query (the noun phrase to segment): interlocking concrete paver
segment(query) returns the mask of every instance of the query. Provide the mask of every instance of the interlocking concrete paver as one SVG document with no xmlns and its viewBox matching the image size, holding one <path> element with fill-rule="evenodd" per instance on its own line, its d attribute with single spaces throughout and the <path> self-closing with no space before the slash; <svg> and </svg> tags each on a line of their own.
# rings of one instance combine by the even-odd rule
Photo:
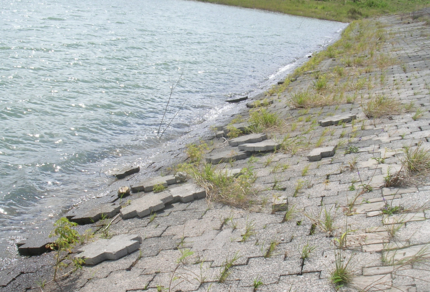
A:
<svg viewBox="0 0 430 292">
<path fill-rule="evenodd" d="M 142 241 L 142 237 L 135 235 L 118 235 L 108 239 L 100 239 L 97 241 L 86 245 L 78 249 L 78 252 L 80 252 L 77 257 L 85 259 L 85 265 L 95 265 L 103 261 L 108 260 L 116 260 L 129 254 L 139 249 L 140 244 Z"/>
</svg>

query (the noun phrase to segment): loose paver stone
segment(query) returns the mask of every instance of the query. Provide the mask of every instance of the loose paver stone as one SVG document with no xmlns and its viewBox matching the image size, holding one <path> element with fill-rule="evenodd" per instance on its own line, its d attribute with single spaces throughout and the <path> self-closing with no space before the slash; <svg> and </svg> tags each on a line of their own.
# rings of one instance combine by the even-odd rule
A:
<svg viewBox="0 0 430 292">
<path fill-rule="evenodd" d="M 356 116 L 355 114 L 348 114 L 346 115 L 338 115 L 318 121 L 319 125 L 323 127 L 329 126 L 332 125 L 336 125 L 340 123 L 345 123 L 350 122 L 357 117 Z"/>
<path fill-rule="evenodd" d="M 179 201 L 184 203 L 193 201 L 193 200 L 205 198 L 206 197 L 206 193 L 205 189 L 194 184 L 188 183 L 168 190 L 172 195 L 173 199 L 172 203 Z"/>
<path fill-rule="evenodd" d="M 171 193 L 166 191 L 159 193 L 155 193 L 149 194 L 133 201 L 127 206 L 121 209 L 121 215 L 123 219 L 127 219 L 132 218 L 137 216 L 144 217 L 149 215 L 154 212 L 164 209 L 166 203 L 170 203 L 173 201 L 173 197 Z"/>
<path fill-rule="evenodd" d="M 77 257 L 85 259 L 85 265 L 95 265 L 103 261 L 108 260 L 116 260 L 125 256 L 139 249 L 139 247 L 142 241 L 141 237 L 137 235 L 118 235 L 108 239 L 100 239 L 97 241 L 84 246 L 79 249 L 78 252 L 81 252 Z"/>
<path fill-rule="evenodd" d="M 327 147 L 322 147 L 314 149 L 309 153 L 307 157 L 308 157 L 309 161 L 320 161 L 322 158 L 334 156 L 336 150 L 336 146 L 331 146 Z"/>
<path fill-rule="evenodd" d="M 167 175 L 169 176 L 157 177 L 148 179 L 136 184 L 136 185 L 131 186 L 131 190 L 133 193 L 145 191 L 143 192 L 151 192 L 153 189 L 155 185 L 162 185 L 166 188 L 168 185 L 175 184 L 176 182 L 176 177 L 172 175 Z"/>
<path fill-rule="evenodd" d="M 282 143 L 274 141 L 275 140 L 266 140 L 261 142 L 255 143 L 248 143 L 240 145 L 239 144 L 239 149 L 243 151 L 250 152 L 260 152 L 273 151 L 280 148 L 279 147 L 283 144 Z"/>
<path fill-rule="evenodd" d="M 111 218 L 118 214 L 121 208 L 121 206 L 117 204 L 103 204 L 90 209 L 74 209 L 70 211 L 66 214 L 66 218 L 73 222 L 80 224 L 90 224 L 99 221 L 103 217 L 107 218 Z"/>
<path fill-rule="evenodd" d="M 124 168 L 116 172 L 114 175 L 117 179 L 121 179 L 132 174 L 138 173 L 140 171 L 140 167 L 138 166 L 136 167 L 134 167 Z"/>
<path fill-rule="evenodd" d="M 229 143 L 230 146 L 236 146 L 247 143 L 255 143 L 260 142 L 267 139 L 267 135 L 263 133 L 264 134 L 260 134 L 254 133 L 255 134 L 251 134 L 235 138 L 230 140 Z"/>
<path fill-rule="evenodd" d="M 206 157 L 206 161 L 209 163 L 216 164 L 223 162 L 227 162 L 233 160 L 240 160 L 245 159 L 249 156 L 248 155 L 247 153 L 243 151 L 231 150 L 228 150 L 219 152 L 211 154 L 210 154 Z"/>
</svg>

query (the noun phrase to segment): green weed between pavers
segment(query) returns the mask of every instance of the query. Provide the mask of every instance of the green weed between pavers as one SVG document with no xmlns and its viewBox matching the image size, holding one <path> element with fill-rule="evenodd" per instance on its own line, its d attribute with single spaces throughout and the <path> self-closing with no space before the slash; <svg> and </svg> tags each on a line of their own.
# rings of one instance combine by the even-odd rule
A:
<svg viewBox="0 0 430 292">
<path fill-rule="evenodd" d="M 348 260 L 343 256 L 341 251 L 336 251 L 335 254 L 335 268 L 331 274 L 330 278 L 336 289 L 342 288 L 343 287 L 349 284 L 352 280 L 352 274 L 348 266 L 352 258 L 352 255 Z"/>
<path fill-rule="evenodd" d="M 281 123 L 281 121 L 276 113 L 270 113 L 267 109 L 264 108 L 250 111 L 250 117 L 248 121 L 250 124 L 250 130 L 253 132 L 258 133 L 263 131 L 268 128 L 279 126 Z"/>
<path fill-rule="evenodd" d="M 158 193 L 163 191 L 167 188 L 162 184 L 156 184 L 155 186 L 154 184 L 153 191 L 154 193 Z"/>
<path fill-rule="evenodd" d="M 226 260 L 221 268 L 220 275 L 218 281 L 220 283 L 224 283 L 230 273 L 230 270 L 233 265 L 240 257 L 237 252 L 231 259 L 226 259 Z"/>
<path fill-rule="evenodd" d="M 363 111 L 368 118 L 379 118 L 387 115 L 391 115 L 400 114 L 402 111 L 402 107 L 400 102 L 394 99 L 383 96 L 375 96 L 368 101 L 363 107 Z"/>
<path fill-rule="evenodd" d="M 404 147 L 404 156 L 401 161 L 404 169 L 406 169 L 411 174 L 423 174 L 427 173 L 430 169 L 430 149 L 425 148 L 420 144 L 416 147 Z"/>
<path fill-rule="evenodd" d="M 62 268 L 67 266 L 63 261 L 68 258 L 67 254 L 71 252 L 72 248 L 78 243 L 80 242 L 80 234 L 72 227 L 77 226 L 78 223 L 70 222 L 67 218 L 63 217 L 58 220 L 54 223 L 55 229 L 50 233 L 49 237 L 57 237 L 54 243 L 47 245 L 53 250 L 55 250 L 55 258 L 54 281 L 55 281 L 57 277 L 58 270 Z M 85 260 L 81 258 L 73 258 L 72 261 L 76 269 L 80 269 Z"/>
</svg>

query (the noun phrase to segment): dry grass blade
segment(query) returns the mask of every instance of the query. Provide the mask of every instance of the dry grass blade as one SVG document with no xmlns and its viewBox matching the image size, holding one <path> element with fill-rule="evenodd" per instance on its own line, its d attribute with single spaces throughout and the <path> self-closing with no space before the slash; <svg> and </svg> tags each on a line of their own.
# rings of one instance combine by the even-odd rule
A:
<svg viewBox="0 0 430 292">
<path fill-rule="evenodd" d="M 405 147 L 404 152 L 405 155 L 402 161 L 403 167 L 408 170 L 412 174 L 420 174 L 427 173 L 428 170 L 430 170 L 430 150 L 423 147 L 422 148 L 421 144 L 413 148 L 409 147 Z"/>
<path fill-rule="evenodd" d="M 402 107 L 400 102 L 394 99 L 381 96 L 376 96 L 369 100 L 363 108 L 364 112 L 368 118 L 377 118 L 388 115 L 396 114 L 400 114 Z"/>
</svg>

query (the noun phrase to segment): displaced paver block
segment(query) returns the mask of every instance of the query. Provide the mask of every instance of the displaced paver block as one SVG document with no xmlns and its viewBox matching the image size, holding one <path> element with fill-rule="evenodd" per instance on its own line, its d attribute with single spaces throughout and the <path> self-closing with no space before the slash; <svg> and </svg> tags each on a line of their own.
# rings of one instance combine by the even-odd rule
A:
<svg viewBox="0 0 430 292">
<path fill-rule="evenodd" d="M 40 255 L 44 253 L 50 249 L 46 247 L 48 246 L 47 245 L 52 243 L 56 240 L 53 237 L 49 238 L 49 233 L 45 234 L 43 234 L 35 236 L 33 236 L 24 242 L 17 243 L 18 249 L 19 254 L 22 255 L 27 256 Z"/>
<path fill-rule="evenodd" d="M 80 224 L 88 224 L 93 223 L 99 221 L 102 217 L 107 218 L 111 218 L 118 214 L 121 208 L 121 206 L 117 204 L 103 204 L 90 209 L 74 209 L 68 212 L 65 217 L 71 221 Z"/>
<path fill-rule="evenodd" d="M 164 191 L 164 192 L 149 194 L 133 201 L 127 206 L 121 209 L 121 215 L 123 219 L 127 219 L 137 217 L 135 216 L 143 217 L 147 216 L 154 212 L 161 210 L 165 208 L 165 204 L 173 202 L 173 195 L 168 191 Z"/>
<path fill-rule="evenodd" d="M 78 252 L 81 252 L 77 257 L 85 259 L 85 265 L 95 265 L 103 261 L 108 260 L 117 260 L 139 249 L 139 247 L 142 242 L 142 238 L 137 235 L 118 235 L 108 239 L 101 239 L 97 241 L 84 246 L 79 249 Z"/>
<path fill-rule="evenodd" d="M 201 199 L 206 197 L 206 193 L 205 189 L 195 184 L 190 183 L 186 183 L 178 187 L 173 188 L 167 191 L 171 193 L 173 199 L 172 203 L 177 202 L 179 201 L 184 203 L 193 201 L 194 200 Z"/>
<path fill-rule="evenodd" d="M 239 149 L 243 151 L 250 152 L 262 152 L 273 151 L 277 149 L 279 149 L 282 144 L 281 142 L 277 142 L 273 140 L 266 140 L 261 142 L 255 143 L 250 143 L 239 145 Z"/>
<path fill-rule="evenodd" d="M 136 167 L 130 167 L 124 168 L 120 170 L 117 171 L 114 175 L 117 179 L 121 179 L 132 174 L 138 173 L 140 171 L 140 167 L 138 166 Z"/>
<path fill-rule="evenodd" d="M 235 138 L 230 140 L 229 143 L 230 146 L 236 146 L 247 143 L 255 143 L 260 142 L 267 139 L 267 135 L 265 134 L 259 134 L 253 133 L 255 134 L 251 134 Z"/>
<path fill-rule="evenodd" d="M 307 157 L 308 157 L 309 161 L 319 161 L 323 158 L 326 157 L 330 157 L 334 156 L 337 146 L 330 146 L 328 147 L 322 147 L 314 149 L 309 153 Z"/>
<path fill-rule="evenodd" d="M 176 182 L 176 177 L 172 175 L 167 175 L 169 176 L 157 177 L 148 179 L 136 184 L 136 185 L 131 186 L 131 190 L 133 193 L 145 191 L 143 192 L 149 192 L 153 191 L 154 186 L 157 185 L 162 185 L 166 188 L 168 185 L 175 184 Z"/>
<path fill-rule="evenodd" d="M 324 127 L 332 125 L 336 125 L 340 123 L 345 123 L 350 122 L 354 119 L 356 119 L 356 115 L 354 114 L 348 114 L 344 115 L 338 115 L 334 116 L 321 120 L 318 122 L 320 126 Z"/>
<path fill-rule="evenodd" d="M 245 159 L 249 156 L 246 152 L 233 150 L 229 150 L 220 152 L 217 153 L 211 154 L 206 157 L 206 161 L 209 163 L 216 164 L 223 162 L 228 162 L 231 160 L 240 160 Z"/>
</svg>

